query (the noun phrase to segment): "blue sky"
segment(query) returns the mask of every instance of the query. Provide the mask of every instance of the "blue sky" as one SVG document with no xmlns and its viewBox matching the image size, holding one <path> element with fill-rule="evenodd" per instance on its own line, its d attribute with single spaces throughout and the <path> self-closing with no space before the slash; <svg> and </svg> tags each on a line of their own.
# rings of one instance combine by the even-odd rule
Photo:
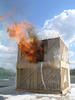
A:
<svg viewBox="0 0 75 100">
<path fill-rule="evenodd" d="M 10 11 L 14 8 L 16 8 L 16 11 L 17 9 L 15 16 L 18 17 L 16 18 L 20 20 L 21 18 L 21 20 L 26 19 L 30 21 L 35 24 L 35 25 L 39 27 L 39 26 L 44 24 L 45 20 L 49 19 L 59 14 L 64 10 L 73 9 L 75 8 L 75 0 L 0 0 L 0 13 L 1 15 L 6 12 Z M 14 19 L 15 21 L 15 18 Z"/>
<path fill-rule="evenodd" d="M 42 36 L 42 35 L 40 34 L 45 33 L 45 36 L 50 37 L 54 36 L 52 34 L 55 36 L 60 35 L 66 43 L 69 49 L 70 58 L 70 62 L 73 63 L 69 66 L 72 68 L 74 68 L 75 62 L 75 23 L 75 0 L 0 0 L 0 16 L 2 16 L 4 14 L 9 12 L 9 16 L 4 19 L 1 21 L 0 22 L 0 67 L 7 66 L 9 67 L 7 68 L 16 68 L 14 67 L 16 63 L 17 51 L 16 41 L 10 39 L 6 33 L 6 25 L 7 23 L 11 23 L 15 21 L 20 22 L 24 20 L 26 20 L 32 23 L 39 31 L 39 35 Z M 16 12 L 15 13 L 14 8 L 16 8 Z M 1 56 L 4 55 L 4 57 Z"/>
</svg>

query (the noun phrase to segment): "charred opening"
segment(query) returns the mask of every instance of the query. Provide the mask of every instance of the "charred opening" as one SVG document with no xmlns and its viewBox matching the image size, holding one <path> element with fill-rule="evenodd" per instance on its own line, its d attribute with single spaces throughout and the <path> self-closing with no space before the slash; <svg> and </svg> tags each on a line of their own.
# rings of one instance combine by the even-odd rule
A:
<svg viewBox="0 0 75 100">
<path fill-rule="evenodd" d="M 20 43 L 18 44 L 18 47 L 20 51 L 23 51 L 21 52 L 21 56 L 25 57 L 26 60 L 28 60 L 30 63 L 38 63 L 38 62 L 43 62 L 44 61 L 44 56 L 47 53 L 48 50 L 48 41 L 47 40 L 41 40 L 41 44 L 38 46 L 38 43 L 39 41 L 36 42 L 36 41 L 32 43 L 32 42 L 30 43 L 31 45 L 30 48 L 27 49 L 28 48 L 24 49 L 25 48 L 25 45 L 21 44 L 21 48 L 20 48 Z M 31 52 L 32 49 L 32 52 Z M 22 50 L 21 49 L 22 49 Z"/>
</svg>

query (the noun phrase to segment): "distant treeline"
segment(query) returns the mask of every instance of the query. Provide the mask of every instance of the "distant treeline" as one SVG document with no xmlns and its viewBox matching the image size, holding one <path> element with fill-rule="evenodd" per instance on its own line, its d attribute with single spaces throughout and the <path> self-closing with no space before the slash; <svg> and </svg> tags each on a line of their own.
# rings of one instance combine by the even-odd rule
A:
<svg viewBox="0 0 75 100">
<path fill-rule="evenodd" d="M 75 69 L 71 69 L 70 71 L 70 75 L 75 75 Z"/>
<path fill-rule="evenodd" d="M 0 79 L 11 78 L 15 77 L 16 75 L 16 73 L 12 70 L 10 68 L 10 70 L 2 68 L 0 68 Z M 75 69 L 70 69 L 70 75 L 75 75 Z"/>
<path fill-rule="evenodd" d="M 2 68 L 0 68 L 0 79 L 11 78 L 15 77 L 16 73 L 12 70 L 11 69 L 9 70 Z"/>
</svg>

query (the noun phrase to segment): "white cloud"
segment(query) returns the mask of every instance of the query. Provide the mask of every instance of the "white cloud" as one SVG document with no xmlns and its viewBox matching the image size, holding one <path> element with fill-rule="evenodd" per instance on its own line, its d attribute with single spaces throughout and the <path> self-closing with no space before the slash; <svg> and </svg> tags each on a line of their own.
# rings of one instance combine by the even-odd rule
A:
<svg viewBox="0 0 75 100">
<path fill-rule="evenodd" d="M 66 41 L 67 45 L 71 45 L 71 43 L 75 41 L 75 9 L 71 10 L 72 9 L 68 10 L 65 10 L 61 13 L 59 15 L 55 16 L 51 19 L 46 20 L 42 29 L 41 28 L 41 32 L 39 32 L 39 36 L 41 33 L 41 37 L 45 38 L 47 36 L 48 37 L 52 37 L 50 38 L 55 37 L 57 37 L 59 35 L 60 36 Z"/>
<path fill-rule="evenodd" d="M 7 69 L 11 69 L 16 70 L 16 66 L 17 58 L 17 50 L 14 46 L 12 47 L 8 47 L 4 45 L 0 44 L 0 59 L 1 63 L 0 61 L 0 67 L 3 67 Z"/>
<path fill-rule="evenodd" d="M 39 36 L 43 38 L 41 39 L 50 38 L 48 37 L 52 38 L 60 36 L 59 35 L 59 33 L 57 31 L 53 30 L 43 30 L 43 32 L 40 32 L 42 33 L 44 33 Z M 53 36 L 53 34 L 54 34 L 54 35 Z M 40 33 L 39 33 L 39 34 L 40 34 Z"/>
<path fill-rule="evenodd" d="M 75 41 L 69 46 L 71 47 L 75 47 Z"/>
<path fill-rule="evenodd" d="M 1 53 L 0 56 L 2 58 L 8 58 L 6 59 L 10 58 L 10 60 L 13 56 L 15 59 L 16 55 L 17 54 L 5 53 Z"/>
<path fill-rule="evenodd" d="M 73 61 L 70 61 L 70 66 L 71 70 L 73 68 L 75 68 L 75 60 L 71 60 Z"/>
<path fill-rule="evenodd" d="M 70 63 L 75 65 L 75 61 L 70 61 Z"/>
<path fill-rule="evenodd" d="M 10 39 L 8 36 L 7 32 L 5 31 L 0 31 L 0 67 L 4 67 L 5 68 L 10 69 L 10 68 L 15 70 L 16 69 L 17 55 L 17 48 L 16 41 L 14 39 Z"/>
<path fill-rule="evenodd" d="M 1 44 L 0 45 L 0 50 L 4 51 L 8 51 L 10 49 L 5 46 Z"/>
<path fill-rule="evenodd" d="M 75 46 L 75 9 L 68 9 L 70 10 L 65 10 L 61 13 L 58 15 L 53 17 L 53 18 L 46 20 L 42 28 L 41 27 L 41 31 L 37 34 L 42 38 L 51 38 L 58 37 L 58 36 L 62 37 L 65 43 L 66 43 L 70 50 L 71 50 L 73 51 L 69 51 L 69 55 L 71 64 L 70 63 L 70 68 L 74 68 L 75 67 L 75 63 L 74 58 L 75 60 L 74 55 L 75 57 L 75 51 L 74 53 L 75 49 L 74 50 Z M 72 60 L 73 58 L 73 62 Z"/>
<path fill-rule="evenodd" d="M 18 49 L 17 48 L 13 47 L 10 47 L 3 45 L 0 43 L 0 51 L 5 52 L 14 52 Z"/>
<path fill-rule="evenodd" d="M 70 58 L 74 56 L 75 54 L 73 51 L 69 51 L 69 56 Z"/>
<path fill-rule="evenodd" d="M 12 70 L 16 71 L 16 63 L 14 62 L 15 63 L 7 62 L 1 63 L 0 61 L 0 67 L 2 67 L 6 69 L 14 69 Z"/>
</svg>

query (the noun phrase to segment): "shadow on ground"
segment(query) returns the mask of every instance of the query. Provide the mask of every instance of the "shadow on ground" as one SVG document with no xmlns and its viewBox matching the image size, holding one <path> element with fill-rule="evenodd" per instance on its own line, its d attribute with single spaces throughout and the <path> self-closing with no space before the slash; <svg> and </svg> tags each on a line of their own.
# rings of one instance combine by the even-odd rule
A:
<svg viewBox="0 0 75 100">
<path fill-rule="evenodd" d="M 0 96 L 0 100 L 5 100 L 6 98 L 7 97 Z"/>
<path fill-rule="evenodd" d="M 21 91 L 16 91 L 16 87 L 12 86 L 8 87 L 0 88 L 0 94 L 7 95 L 17 95 L 28 94 L 26 95 L 30 94 L 28 95 L 32 94 L 33 94 L 33 93 Z M 0 98 L 0 100 L 1 100 L 1 99 Z"/>
<path fill-rule="evenodd" d="M 9 98 L 8 95 L 11 95 L 13 99 L 13 96 L 16 96 L 16 97 L 19 95 L 22 97 L 24 96 L 24 99 L 27 96 L 27 98 L 30 97 L 31 99 L 28 99 L 28 100 L 41 100 L 42 99 L 42 100 L 70 100 L 70 98 L 69 95 L 61 95 L 59 94 L 59 95 L 52 95 L 52 94 L 30 93 L 30 92 L 16 91 L 16 88 L 12 86 L 12 87 L 5 87 L 5 88 L 2 88 L 0 89 L 0 94 L 2 95 L 0 96 L 0 100 L 6 100 L 7 99 L 9 100 Z M 5 97 L 6 96 L 6 97 Z M 21 99 L 20 99 L 21 100 Z M 27 99 L 26 100 L 27 100 Z"/>
</svg>

